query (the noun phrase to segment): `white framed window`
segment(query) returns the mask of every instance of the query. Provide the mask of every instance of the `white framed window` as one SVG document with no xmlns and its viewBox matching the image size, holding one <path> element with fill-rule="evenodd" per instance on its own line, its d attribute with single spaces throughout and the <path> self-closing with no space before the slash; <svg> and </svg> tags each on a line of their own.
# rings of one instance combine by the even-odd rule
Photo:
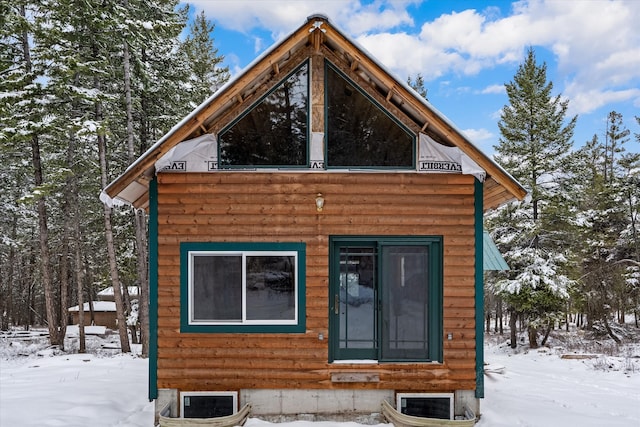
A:
<svg viewBox="0 0 640 427">
<path fill-rule="evenodd" d="M 293 332 L 304 331 L 304 243 L 182 243 L 181 248 L 181 275 L 182 297 L 181 330 L 188 332 L 232 332 L 236 331 L 257 332 Z"/>
</svg>

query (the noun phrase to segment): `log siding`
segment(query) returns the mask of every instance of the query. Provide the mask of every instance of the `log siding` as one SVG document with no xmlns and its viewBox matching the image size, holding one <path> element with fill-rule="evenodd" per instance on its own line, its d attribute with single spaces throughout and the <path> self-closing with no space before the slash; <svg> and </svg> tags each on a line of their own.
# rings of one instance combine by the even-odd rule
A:
<svg viewBox="0 0 640 427">
<path fill-rule="evenodd" d="M 260 389 L 349 389 L 357 388 L 447 392 L 476 389 L 475 237 L 476 231 L 474 177 L 464 175 L 357 172 L 221 172 L 205 174 L 160 173 L 157 178 L 157 326 L 157 388 L 174 388 L 182 391 Z M 400 236 L 429 235 L 442 236 L 444 248 L 443 313 L 443 363 L 329 364 L 328 335 L 329 235 L 378 236 Z M 180 333 L 180 242 L 301 242 L 306 244 L 306 332 L 300 333 Z M 377 381 L 363 382 L 332 382 L 332 375 L 363 377 L 373 374 Z M 325 196 L 323 212 L 316 211 L 315 196 L 320 192 Z"/>
</svg>

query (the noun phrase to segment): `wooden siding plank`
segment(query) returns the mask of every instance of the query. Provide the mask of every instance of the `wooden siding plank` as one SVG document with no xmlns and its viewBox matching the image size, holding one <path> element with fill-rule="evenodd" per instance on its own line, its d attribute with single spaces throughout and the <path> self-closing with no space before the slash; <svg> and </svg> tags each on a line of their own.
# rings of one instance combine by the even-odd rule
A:
<svg viewBox="0 0 640 427">
<path fill-rule="evenodd" d="M 475 326 L 473 180 L 463 176 L 372 173 L 258 173 L 218 172 L 209 174 L 160 174 L 158 188 L 160 204 L 158 212 L 159 230 L 158 271 L 159 277 L 158 386 L 184 389 L 301 388 L 335 388 L 330 374 L 352 368 L 355 372 L 371 370 L 371 366 L 328 364 L 328 256 L 330 235 L 443 235 L 444 269 L 443 347 L 444 364 L 387 364 L 373 365 L 381 380 L 375 387 L 414 390 L 451 390 L 475 387 Z M 306 242 L 306 332 L 298 334 L 190 334 L 180 333 L 180 242 L 260 242 Z M 325 210 L 320 214 L 315 209 L 314 200 L 317 190 L 325 196 Z M 339 388 L 372 387 L 356 383 L 344 383 Z M 451 341 L 446 339 L 448 333 L 454 334 Z"/>
</svg>

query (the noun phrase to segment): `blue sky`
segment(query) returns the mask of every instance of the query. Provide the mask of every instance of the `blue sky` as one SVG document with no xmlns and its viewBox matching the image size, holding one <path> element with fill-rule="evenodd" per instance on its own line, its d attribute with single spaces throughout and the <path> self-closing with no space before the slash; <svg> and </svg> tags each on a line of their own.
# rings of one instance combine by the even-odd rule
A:
<svg viewBox="0 0 640 427">
<path fill-rule="evenodd" d="M 322 0 L 191 0 L 192 12 L 203 11 L 216 26 L 214 33 L 215 43 L 233 76 L 267 48 L 305 22 L 307 16 L 316 13 L 327 15 L 334 24 L 362 46 L 404 82 L 409 75 L 423 74 L 430 102 L 489 155 L 499 140 L 498 124 L 501 109 L 508 101 L 503 85 L 512 80 L 529 47 L 534 47 L 538 63 L 547 63 L 547 77 L 554 85 L 553 94 L 569 98 L 569 117 L 579 115 L 574 138 L 575 145 L 580 146 L 597 134 L 603 141 L 607 114 L 614 110 L 622 114 L 626 126 L 633 133 L 640 133 L 640 127 L 633 116 L 640 116 L 640 0 L 533 0 L 515 1 L 493 0 Z M 640 145 L 632 137 L 625 147 L 630 151 L 640 152 Z"/>
</svg>

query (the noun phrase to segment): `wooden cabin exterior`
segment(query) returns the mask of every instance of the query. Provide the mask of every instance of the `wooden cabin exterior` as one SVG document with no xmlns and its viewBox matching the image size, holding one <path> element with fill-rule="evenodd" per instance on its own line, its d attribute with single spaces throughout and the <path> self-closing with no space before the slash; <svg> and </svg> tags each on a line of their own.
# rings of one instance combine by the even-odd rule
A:
<svg viewBox="0 0 640 427">
<path fill-rule="evenodd" d="M 115 331 L 117 328 L 117 319 L 115 302 L 111 301 L 93 301 L 93 319 L 91 319 L 91 310 L 88 302 L 83 303 L 84 316 L 86 324 L 89 325 L 104 326 Z M 69 308 L 68 311 L 71 315 L 71 325 L 79 325 L 79 305 L 76 305 Z"/>
<path fill-rule="evenodd" d="M 299 28 L 260 57 L 168 133 L 104 191 L 104 202 L 119 200 L 149 211 L 151 304 L 150 399 L 157 399 L 157 410 L 169 403 L 173 416 L 180 416 L 179 395 L 185 392 L 235 392 L 240 404 L 251 403 L 253 414 L 340 413 L 379 412 L 381 399 L 393 400 L 397 393 L 454 393 L 457 413 L 466 405 L 476 410 L 483 393 L 482 314 L 482 215 L 485 210 L 526 194 L 519 184 L 464 137 L 447 119 L 321 16 L 312 16 Z M 445 148 L 459 163 L 440 160 L 426 154 L 427 143 Z"/>
</svg>

